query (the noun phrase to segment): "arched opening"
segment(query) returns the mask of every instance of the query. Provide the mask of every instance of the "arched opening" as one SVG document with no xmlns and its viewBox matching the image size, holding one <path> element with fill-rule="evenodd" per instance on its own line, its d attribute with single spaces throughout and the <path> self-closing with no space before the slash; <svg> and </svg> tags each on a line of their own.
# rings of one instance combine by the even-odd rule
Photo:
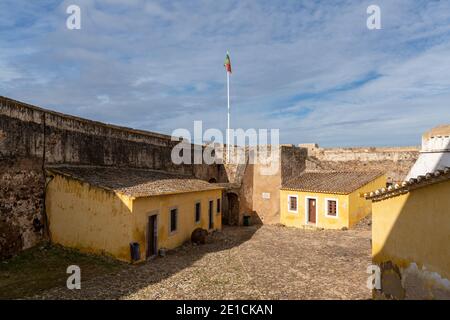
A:
<svg viewBox="0 0 450 320">
<path fill-rule="evenodd" d="M 211 180 L 210 178 L 208 182 L 211 183 L 217 183 L 217 182 L 216 178 L 211 178 Z"/>
<path fill-rule="evenodd" d="M 231 225 L 239 225 L 239 201 L 238 196 L 234 193 L 227 193 L 228 211 L 226 224 Z"/>
</svg>

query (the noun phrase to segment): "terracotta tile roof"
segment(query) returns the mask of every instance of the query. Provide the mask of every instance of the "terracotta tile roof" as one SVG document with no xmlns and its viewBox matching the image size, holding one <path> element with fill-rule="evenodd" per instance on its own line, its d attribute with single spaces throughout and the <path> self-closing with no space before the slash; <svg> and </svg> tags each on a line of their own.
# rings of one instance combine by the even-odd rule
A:
<svg viewBox="0 0 450 320">
<path fill-rule="evenodd" d="M 86 166 L 60 166 L 56 167 L 48 167 L 47 171 L 75 179 L 108 190 L 116 192 L 133 197 L 143 197 L 170 194 L 222 189 L 222 187 L 216 185 L 190 176 L 175 174 L 159 171 L 128 168 L 96 167 Z"/>
<path fill-rule="evenodd" d="M 387 188 L 378 189 L 369 193 L 364 194 L 364 198 L 376 201 L 380 201 L 389 198 L 408 193 L 412 190 L 424 187 L 433 184 L 448 180 L 450 180 L 450 167 L 446 167 L 445 169 L 439 170 L 419 176 L 416 178 L 411 178 L 410 180 L 402 182 L 401 184 L 396 184 Z"/>
<path fill-rule="evenodd" d="M 379 177 L 383 175 L 383 173 L 378 171 L 354 171 L 350 172 L 344 171 L 307 171 L 296 177 L 291 179 L 284 183 L 281 189 L 325 193 L 348 194 L 356 190 Z"/>
</svg>

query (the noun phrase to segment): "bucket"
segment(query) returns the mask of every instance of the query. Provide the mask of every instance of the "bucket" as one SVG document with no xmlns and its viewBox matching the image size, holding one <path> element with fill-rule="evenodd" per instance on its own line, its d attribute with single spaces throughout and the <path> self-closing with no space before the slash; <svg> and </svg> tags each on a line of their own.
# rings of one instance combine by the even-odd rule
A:
<svg viewBox="0 0 450 320">
<path fill-rule="evenodd" d="M 131 242 L 133 243 L 130 243 L 130 247 L 131 259 L 133 261 L 139 261 L 140 259 L 140 248 L 139 243 L 135 242 Z"/>
</svg>

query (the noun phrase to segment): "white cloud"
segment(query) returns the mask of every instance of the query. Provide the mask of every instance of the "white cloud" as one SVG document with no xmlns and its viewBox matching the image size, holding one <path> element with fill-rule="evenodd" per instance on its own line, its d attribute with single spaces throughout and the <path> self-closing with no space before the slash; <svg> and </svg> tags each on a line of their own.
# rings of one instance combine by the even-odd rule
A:
<svg viewBox="0 0 450 320">
<path fill-rule="evenodd" d="M 378 0 L 382 13 L 382 30 L 370 31 L 366 28 L 366 9 L 371 1 L 297 1 L 293 2 L 279 1 L 181 1 L 107 0 L 79 1 L 82 11 L 82 31 L 68 31 L 65 27 L 65 8 L 70 2 L 45 0 L 40 6 L 31 2 L 4 0 L 0 5 L 0 42 L 3 54 L 0 58 L 1 94 L 62 111 L 98 120 L 167 133 L 178 127 L 191 128 L 193 120 L 203 120 L 205 127 L 226 128 L 226 95 L 223 62 L 226 50 L 230 49 L 233 68 L 231 84 L 232 104 L 232 122 L 234 127 L 280 128 L 282 143 L 318 142 L 325 145 L 383 145 L 416 143 L 422 131 L 449 118 L 450 78 L 447 71 L 450 66 L 450 2 L 440 1 Z"/>
</svg>

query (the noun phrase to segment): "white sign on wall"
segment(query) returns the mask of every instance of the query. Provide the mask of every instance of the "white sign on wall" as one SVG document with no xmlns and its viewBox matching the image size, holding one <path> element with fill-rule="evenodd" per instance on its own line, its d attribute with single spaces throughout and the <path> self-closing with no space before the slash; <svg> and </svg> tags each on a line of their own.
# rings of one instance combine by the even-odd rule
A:
<svg viewBox="0 0 450 320">
<path fill-rule="evenodd" d="M 270 193 L 262 193 L 262 198 L 265 199 L 270 199 Z"/>
</svg>

